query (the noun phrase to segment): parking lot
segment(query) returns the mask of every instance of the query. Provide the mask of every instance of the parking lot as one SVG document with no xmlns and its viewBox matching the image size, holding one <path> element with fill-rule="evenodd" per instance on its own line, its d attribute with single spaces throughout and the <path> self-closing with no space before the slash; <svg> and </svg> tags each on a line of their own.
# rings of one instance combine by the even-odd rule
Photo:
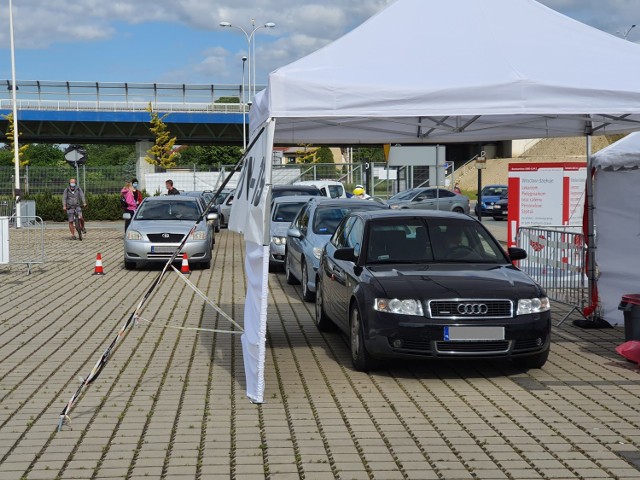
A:
<svg viewBox="0 0 640 480">
<path fill-rule="evenodd" d="M 65 225 L 48 225 L 45 231 L 46 263 L 34 266 L 29 276 L 25 265 L 0 266 L 0 479 L 112 478 L 223 479 L 233 478 L 308 479 L 554 479 L 640 478 L 639 367 L 619 357 L 613 349 L 625 340 L 622 329 L 586 330 L 572 326 L 575 313 L 554 329 L 551 356 L 543 369 L 522 371 L 505 362 L 389 362 L 383 370 L 366 375 L 352 370 L 347 342 L 339 333 L 320 333 L 313 324 L 313 304 L 302 301 L 300 287 L 287 285 L 282 273 L 270 273 L 269 326 L 267 346 L 265 404 L 253 405 L 247 399 L 239 334 L 193 331 L 193 327 L 232 331 L 232 327 L 173 273 L 168 274 L 142 311 L 143 320 L 129 332 L 103 371 L 71 411 L 71 425 L 57 431 L 60 412 L 159 273 L 159 269 L 125 270 L 122 259 L 122 224 L 89 224 L 85 241 L 71 241 Z M 241 324 L 245 289 L 242 237 L 225 229 L 218 234 L 211 270 L 193 270 L 189 279 Z M 554 303 L 554 325 L 566 315 L 570 308 Z M 97 252 L 101 254 L 105 276 L 93 275 Z M 507 230 L 504 221 L 492 227 Z"/>
</svg>

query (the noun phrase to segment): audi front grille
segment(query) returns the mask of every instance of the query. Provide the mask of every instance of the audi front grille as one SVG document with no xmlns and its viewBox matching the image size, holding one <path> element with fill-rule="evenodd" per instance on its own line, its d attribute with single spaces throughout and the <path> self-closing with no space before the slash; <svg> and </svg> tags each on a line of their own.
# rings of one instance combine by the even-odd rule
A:
<svg viewBox="0 0 640 480">
<path fill-rule="evenodd" d="M 494 318 L 513 318 L 513 303 L 511 300 L 481 299 L 455 299 L 453 300 L 432 300 L 428 302 L 428 308 L 431 318 L 449 319 Z"/>
</svg>

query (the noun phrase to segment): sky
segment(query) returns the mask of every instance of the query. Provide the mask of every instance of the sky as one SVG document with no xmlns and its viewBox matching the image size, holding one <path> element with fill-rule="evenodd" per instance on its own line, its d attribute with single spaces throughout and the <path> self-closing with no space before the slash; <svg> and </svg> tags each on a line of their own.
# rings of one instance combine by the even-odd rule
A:
<svg viewBox="0 0 640 480">
<path fill-rule="evenodd" d="M 395 0 L 68 0 L 12 0 L 16 76 L 17 80 L 211 84 L 235 85 L 242 82 L 242 56 L 247 55 L 248 39 L 240 29 L 219 27 L 219 22 L 226 21 L 243 28 L 250 35 L 254 26 L 261 26 L 268 22 L 276 23 L 275 28 L 260 28 L 253 33 L 252 40 L 255 50 L 256 85 L 265 84 L 269 72 L 304 56 L 345 34 Z M 541 0 L 543 4 L 572 18 L 614 35 L 621 36 L 635 23 L 640 24 L 640 0 Z M 0 4 L 0 80 L 11 79 L 9 0 L 2 0 Z M 640 26 L 629 31 L 627 39 L 640 44 Z"/>
</svg>

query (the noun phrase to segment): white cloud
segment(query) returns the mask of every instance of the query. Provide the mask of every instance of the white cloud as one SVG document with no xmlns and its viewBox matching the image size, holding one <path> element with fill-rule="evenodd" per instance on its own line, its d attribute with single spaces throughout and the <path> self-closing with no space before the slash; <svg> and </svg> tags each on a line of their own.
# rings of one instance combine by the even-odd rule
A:
<svg viewBox="0 0 640 480">
<path fill-rule="evenodd" d="M 211 38 L 221 38 L 219 23 L 222 19 L 251 30 L 251 18 L 255 19 L 256 26 L 271 20 L 277 24 L 276 29 L 262 30 L 255 38 L 258 57 L 258 72 L 266 72 L 295 60 L 319 48 L 347 32 L 395 0 L 201 0 L 21 0 L 13 4 L 16 45 L 22 49 L 48 49 L 61 51 L 67 46 L 101 41 L 104 49 L 110 40 L 120 39 L 153 25 L 181 25 L 185 31 L 205 35 L 211 32 Z M 226 48 L 222 45 L 206 50 L 204 45 L 191 45 L 189 38 L 154 38 L 147 39 L 150 48 L 162 47 L 164 41 L 176 46 L 182 42 L 194 53 L 169 60 L 166 66 L 153 65 L 156 78 L 145 79 L 152 82 L 167 78 L 188 82 L 217 81 L 236 82 L 241 72 L 240 58 L 243 48 L 235 46 Z M 640 23 L 640 13 L 634 0 L 541 0 L 543 4 L 613 34 L 618 30 L 623 31 L 633 23 Z M 0 47 L 8 47 L 7 8 L 1 8 L 0 13 Z M 239 45 L 229 31 L 225 45 Z M 640 30 L 636 39 L 630 34 L 630 41 L 640 39 Z"/>
</svg>

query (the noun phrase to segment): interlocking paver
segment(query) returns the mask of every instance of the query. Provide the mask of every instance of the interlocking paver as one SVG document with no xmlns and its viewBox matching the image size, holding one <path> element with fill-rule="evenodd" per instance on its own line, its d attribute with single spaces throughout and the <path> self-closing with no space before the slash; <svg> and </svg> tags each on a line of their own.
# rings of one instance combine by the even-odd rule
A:
<svg viewBox="0 0 640 480">
<path fill-rule="evenodd" d="M 244 395 L 245 384 L 239 335 L 178 330 L 176 326 L 228 329 L 228 323 L 200 300 L 174 273 L 168 273 L 147 303 L 140 322 L 127 335 L 104 370 L 71 411 L 72 427 L 56 433 L 59 411 L 77 387 L 79 377 L 87 374 L 158 273 L 157 268 L 128 271 L 123 268 L 121 224 L 89 224 L 90 234 L 83 242 L 66 241 L 64 224 L 47 226 L 45 237 L 47 263 L 34 267 L 31 276 L 22 267 L 0 267 L 0 434 L 0 478 L 202 478 L 310 478 L 501 479 L 638 478 L 640 461 L 639 369 L 616 355 L 614 348 L 623 341 L 622 329 L 580 330 L 567 321 L 553 329 L 552 355 L 543 369 L 523 372 L 504 362 L 399 362 L 369 375 L 351 370 L 346 339 L 338 333 L 320 333 L 313 324 L 313 305 L 302 301 L 299 288 L 287 285 L 281 273 L 271 273 L 265 404 L 252 406 Z M 241 324 L 245 291 L 242 239 L 224 229 L 218 236 L 211 270 L 193 270 L 190 279 Z M 92 276 L 96 252 L 101 252 L 106 276 Z M 556 321 L 564 317 L 569 308 L 554 303 Z"/>
</svg>

